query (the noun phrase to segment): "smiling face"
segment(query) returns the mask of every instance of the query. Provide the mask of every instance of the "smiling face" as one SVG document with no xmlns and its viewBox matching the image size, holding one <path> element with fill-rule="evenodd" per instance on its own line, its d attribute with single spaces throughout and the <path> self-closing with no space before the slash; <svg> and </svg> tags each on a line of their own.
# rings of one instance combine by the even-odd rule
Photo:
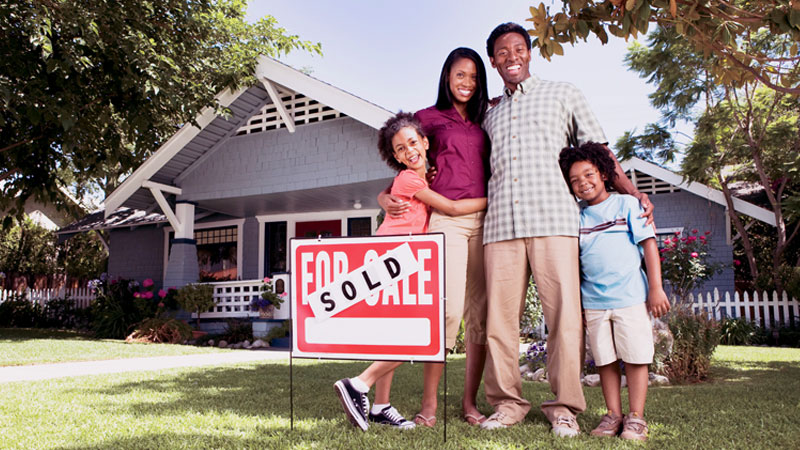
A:
<svg viewBox="0 0 800 450">
<path fill-rule="evenodd" d="M 448 83 L 452 96 L 454 104 L 458 104 L 465 105 L 472 98 L 478 83 L 477 77 L 478 77 L 476 65 L 470 58 L 459 58 L 451 67 L 448 78 Z"/>
<path fill-rule="evenodd" d="M 585 160 L 575 162 L 571 167 L 569 173 L 569 183 L 572 191 L 579 199 L 584 200 L 590 205 L 595 205 L 607 199 L 609 195 L 605 187 L 606 176 L 602 175 L 596 166 L 590 162 Z"/>
<path fill-rule="evenodd" d="M 509 90 L 514 91 L 519 83 L 530 77 L 529 66 L 531 57 L 531 53 L 525 40 L 519 33 L 514 32 L 510 32 L 502 35 L 495 41 L 493 55 L 490 59 L 492 67 L 496 68 L 505 85 Z"/>
<path fill-rule="evenodd" d="M 427 137 L 421 137 L 413 127 L 407 126 L 398 131 L 392 138 L 392 146 L 396 160 L 410 169 L 415 171 L 419 174 L 424 177 L 426 169 L 426 155 L 429 145 Z"/>
</svg>

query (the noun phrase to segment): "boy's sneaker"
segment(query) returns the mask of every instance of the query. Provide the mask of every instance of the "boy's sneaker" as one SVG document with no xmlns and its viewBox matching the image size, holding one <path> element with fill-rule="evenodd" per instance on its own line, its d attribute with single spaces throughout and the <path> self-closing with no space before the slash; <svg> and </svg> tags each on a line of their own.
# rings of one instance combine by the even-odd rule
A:
<svg viewBox="0 0 800 450">
<path fill-rule="evenodd" d="M 629 415 L 626 415 L 623 420 L 623 430 L 619 437 L 623 439 L 632 440 L 643 441 L 647 440 L 647 435 L 648 431 L 647 424 L 642 418 Z"/>
<path fill-rule="evenodd" d="M 552 424 L 552 430 L 555 435 L 559 437 L 574 437 L 579 435 L 580 429 L 575 417 L 574 416 L 558 416 Z"/>
<path fill-rule="evenodd" d="M 396 427 L 402 430 L 411 429 L 415 428 L 415 423 L 407 420 L 392 406 L 387 406 L 381 410 L 378 414 L 374 414 L 370 411 L 367 419 L 371 422 Z"/>
<path fill-rule="evenodd" d="M 622 427 L 622 418 L 623 417 L 609 413 L 602 417 L 600 424 L 589 433 L 593 436 L 607 436 L 611 437 L 616 436 L 619 434 Z"/>
<path fill-rule="evenodd" d="M 368 428 L 367 417 L 369 410 L 369 401 L 366 393 L 361 393 L 352 386 L 349 379 L 342 379 L 333 384 L 335 389 L 347 416 L 350 422 L 365 432 Z"/>
</svg>

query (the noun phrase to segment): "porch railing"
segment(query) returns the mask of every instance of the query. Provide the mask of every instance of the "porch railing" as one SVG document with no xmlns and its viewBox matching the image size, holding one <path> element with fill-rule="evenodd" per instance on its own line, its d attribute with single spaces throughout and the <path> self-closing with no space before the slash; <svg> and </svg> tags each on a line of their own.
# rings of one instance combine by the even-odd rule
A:
<svg viewBox="0 0 800 450">
<path fill-rule="evenodd" d="M 201 313 L 200 317 L 204 319 L 209 318 L 232 318 L 255 317 L 259 315 L 258 311 L 251 309 L 250 305 L 253 300 L 260 297 L 260 288 L 263 283 L 261 279 L 251 280 L 228 281 L 207 283 L 213 286 L 213 294 L 216 305 L 208 312 Z M 275 293 L 289 292 L 289 274 L 277 274 L 272 277 Z M 274 319 L 289 319 L 289 302 L 285 301 L 281 308 L 276 308 Z"/>
</svg>

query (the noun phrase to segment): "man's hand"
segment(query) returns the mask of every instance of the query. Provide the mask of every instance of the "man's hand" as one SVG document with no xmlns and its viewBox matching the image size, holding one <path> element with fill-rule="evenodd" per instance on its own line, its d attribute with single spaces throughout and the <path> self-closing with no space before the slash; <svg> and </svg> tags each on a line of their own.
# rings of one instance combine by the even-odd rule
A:
<svg viewBox="0 0 800 450">
<path fill-rule="evenodd" d="M 378 196 L 378 201 L 380 206 L 388 215 L 399 219 L 408 210 L 410 206 L 409 202 L 405 201 L 398 197 L 384 192 Z"/>
<path fill-rule="evenodd" d="M 670 304 L 664 290 L 659 286 L 649 288 L 648 298 L 646 304 L 648 309 L 653 316 L 653 317 L 658 318 L 667 313 L 670 309 Z"/>
<path fill-rule="evenodd" d="M 653 214 L 654 210 L 654 206 L 646 193 L 638 192 L 633 196 L 638 199 L 640 203 L 640 206 L 645 210 L 639 217 L 647 218 L 646 225 L 652 225 L 654 222 L 654 218 Z"/>
<path fill-rule="evenodd" d="M 435 166 L 430 166 L 426 173 L 426 180 L 429 186 L 432 184 L 437 174 L 437 170 Z"/>
</svg>

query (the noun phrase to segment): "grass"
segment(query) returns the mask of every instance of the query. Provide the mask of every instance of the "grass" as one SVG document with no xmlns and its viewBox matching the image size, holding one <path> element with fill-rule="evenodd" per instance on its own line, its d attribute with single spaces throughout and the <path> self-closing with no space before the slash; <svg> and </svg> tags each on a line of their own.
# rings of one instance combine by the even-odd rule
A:
<svg viewBox="0 0 800 450">
<path fill-rule="evenodd" d="M 32 329 L 0 328 L 0 367 L 21 365 L 74 361 L 103 360 L 125 358 L 192 354 L 230 351 L 206 347 L 199 347 L 175 345 L 128 344 L 119 340 L 97 340 L 88 335 L 72 331 Z"/>
<path fill-rule="evenodd" d="M 331 385 L 336 379 L 357 374 L 367 363 L 295 360 L 293 368 L 294 406 L 294 430 L 290 431 L 289 366 L 281 363 L 254 363 L 198 369 L 194 368 L 0 384 L 0 448 L 82 449 L 231 448 L 482 448 L 503 449 L 540 448 L 639 448 L 643 446 L 614 439 L 592 438 L 585 433 L 572 440 L 558 440 L 552 436 L 543 415 L 535 407 L 521 425 L 488 433 L 470 427 L 458 419 L 464 371 L 464 358 L 456 356 L 448 366 L 448 407 L 447 444 L 443 442 L 442 409 L 437 427 L 400 432 L 376 426 L 362 434 L 346 421 Z M 646 413 L 652 437 L 645 447 L 675 449 L 698 448 L 795 448 L 800 436 L 800 349 L 748 347 L 719 347 L 715 355 L 711 381 L 701 384 L 654 388 L 650 389 Z M 418 409 L 421 392 L 421 365 L 401 365 L 395 376 L 393 404 L 409 417 Z M 598 423 L 604 411 L 600 388 L 585 388 L 589 409 L 578 418 L 584 432 Z M 524 395 L 536 405 L 551 396 L 547 384 L 524 382 Z M 491 410 L 481 397 L 480 407 L 486 414 Z"/>
</svg>

